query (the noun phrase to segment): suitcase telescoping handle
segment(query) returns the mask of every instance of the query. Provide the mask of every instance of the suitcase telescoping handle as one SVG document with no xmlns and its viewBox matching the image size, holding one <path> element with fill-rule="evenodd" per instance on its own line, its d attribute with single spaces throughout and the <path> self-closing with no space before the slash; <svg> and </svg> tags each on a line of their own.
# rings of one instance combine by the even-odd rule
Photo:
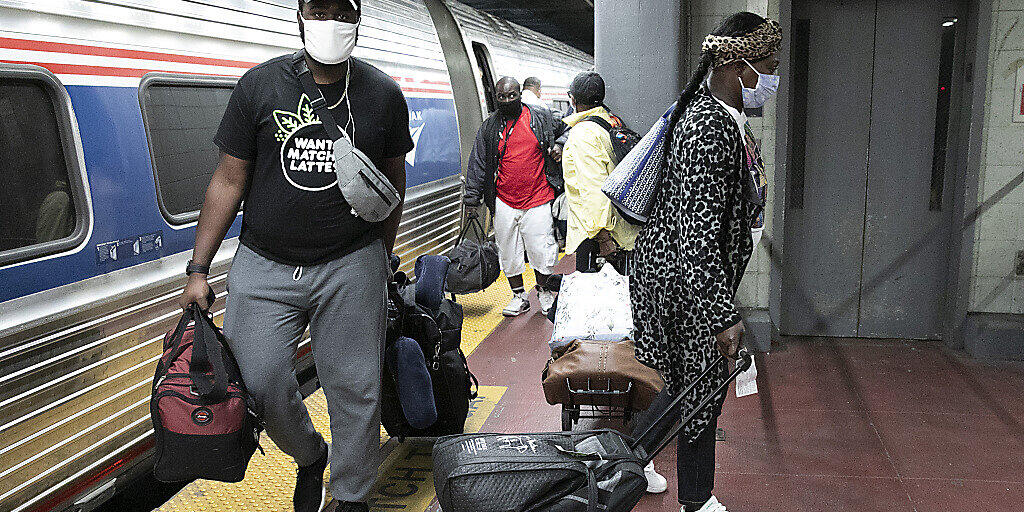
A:
<svg viewBox="0 0 1024 512">
<path fill-rule="evenodd" d="M 702 411 L 736 379 L 739 374 L 747 370 L 752 365 L 752 357 L 746 349 L 741 349 L 737 355 L 737 362 L 734 369 L 726 380 L 700 402 L 682 421 L 678 422 L 660 442 L 656 449 L 647 454 L 645 462 L 650 462 Z M 661 429 L 655 428 L 664 422 L 668 416 L 672 414 L 687 396 L 691 393 L 698 383 L 705 379 L 710 373 L 722 363 L 726 356 L 720 356 L 704 370 L 702 374 L 689 385 L 683 392 L 679 394 L 665 410 L 661 412 L 657 419 L 650 424 L 641 435 L 635 438 L 631 449 L 636 450 L 647 445 L 645 442 L 647 437 Z"/>
</svg>

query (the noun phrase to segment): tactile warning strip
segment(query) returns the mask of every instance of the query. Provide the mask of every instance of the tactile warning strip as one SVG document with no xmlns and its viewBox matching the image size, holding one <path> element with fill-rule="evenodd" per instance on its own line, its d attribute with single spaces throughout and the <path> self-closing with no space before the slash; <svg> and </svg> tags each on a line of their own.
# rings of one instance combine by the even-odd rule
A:
<svg viewBox="0 0 1024 512">
<path fill-rule="evenodd" d="M 476 348 L 497 326 L 503 318 L 501 311 L 507 306 L 512 296 L 507 280 L 503 273 L 495 283 L 483 291 L 472 294 L 457 296 L 457 300 L 464 308 L 464 319 L 462 335 L 462 349 L 468 357 Z M 528 269 L 524 274 L 524 284 L 527 290 L 531 290 L 535 283 L 534 272 Z"/>
<path fill-rule="evenodd" d="M 161 512 L 241 511 L 264 512 L 291 511 L 296 471 L 296 464 L 265 435 L 260 439 L 267 455 L 256 454 L 251 461 L 244 480 L 239 483 L 226 483 L 202 480 L 189 484 L 157 510 Z M 424 511 L 433 499 L 434 493 L 430 472 L 414 476 L 418 482 L 413 493 L 408 486 L 399 493 L 386 486 L 390 475 L 408 466 L 399 462 L 429 454 L 430 445 L 389 443 L 385 431 L 381 427 L 381 446 L 385 460 L 380 469 L 380 481 L 375 488 L 373 499 L 380 503 L 401 501 L 405 511 Z M 458 302 L 464 306 L 463 349 L 467 356 L 486 338 L 503 319 L 501 312 L 512 296 L 503 275 L 492 286 L 481 292 L 457 297 Z M 507 388 L 492 386 L 482 386 L 479 397 L 472 405 L 471 415 L 466 424 L 466 432 L 478 432 Z M 316 428 L 330 442 L 329 418 L 326 399 L 321 389 L 307 397 L 305 403 Z M 527 288 L 533 287 L 533 273 L 529 271 L 524 274 Z M 429 455 L 424 463 L 429 464 Z"/>
</svg>

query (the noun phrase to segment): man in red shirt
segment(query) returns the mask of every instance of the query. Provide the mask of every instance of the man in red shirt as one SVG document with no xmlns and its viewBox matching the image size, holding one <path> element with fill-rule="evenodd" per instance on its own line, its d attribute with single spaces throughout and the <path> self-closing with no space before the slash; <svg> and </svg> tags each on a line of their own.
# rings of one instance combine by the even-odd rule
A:
<svg viewBox="0 0 1024 512">
<path fill-rule="evenodd" d="M 482 202 L 487 204 L 494 216 L 494 228 L 501 266 L 512 288 L 513 298 L 502 314 L 515 317 L 531 309 L 522 278 L 525 266 L 524 252 L 536 275 L 538 295 L 542 313 L 546 314 L 553 304 L 555 295 L 551 289 L 549 279 L 558 258 L 558 247 L 555 237 L 551 203 L 564 186 L 558 162 L 562 148 L 555 141 L 564 129 L 564 124 L 555 122 L 548 110 L 522 103 L 520 83 L 510 77 L 504 77 L 496 83 L 497 109 L 483 124 L 478 132 L 469 163 L 464 201 L 470 212 Z"/>
</svg>

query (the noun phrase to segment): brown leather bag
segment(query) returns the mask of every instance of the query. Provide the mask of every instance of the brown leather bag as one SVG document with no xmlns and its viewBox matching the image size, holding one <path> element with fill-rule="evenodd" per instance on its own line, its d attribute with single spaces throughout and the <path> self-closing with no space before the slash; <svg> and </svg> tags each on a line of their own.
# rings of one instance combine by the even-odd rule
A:
<svg viewBox="0 0 1024 512">
<path fill-rule="evenodd" d="M 633 340 L 616 341 L 577 340 L 570 343 L 563 352 L 554 354 L 547 364 L 543 374 L 543 388 L 547 402 L 553 405 L 569 403 L 570 396 L 568 385 L 577 390 L 591 388 L 605 389 L 606 384 L 612 390 L 627 390 L 631 382 L 633 391 L 630 395 L 605 395 L 600 404 L 580 404 L 577 399 L 577 405 L 607 405 L 619 407 L 628 406 L 637 411 L 648 409 L 655 396 L 664 388 L 664 382 L 657 371 L 637 361 Z M 631 395 L 632 403 L 627 403 Z"/>
</svg>

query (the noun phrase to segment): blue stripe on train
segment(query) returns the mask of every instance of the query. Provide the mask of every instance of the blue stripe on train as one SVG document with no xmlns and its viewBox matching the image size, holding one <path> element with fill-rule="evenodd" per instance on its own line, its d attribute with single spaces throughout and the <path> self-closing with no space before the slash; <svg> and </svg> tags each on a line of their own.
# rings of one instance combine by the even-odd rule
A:
<svg viewBox="0 0 1024 512">
<path fill-rule="evenodd" d="M 137 89 L 112 87 L 67 86 L 78 119 L 87 173 L 92 194 L 94 221 L 92 236 L 84 249 L 74 254 L 0 269 L 0 302 L 83 280 L 192 249 L 195 235 L 194 228 L 172 229 L 160 213 Z M 411 187 L 458 174 L 460 167 L 459 136 L 453 99 L 407 98 L 410 111 L 410 128 L 417 142 L 415 150 L 407 159 L 407 186 Z M 237 237 L 241 221 L 236 221 L 228 233 L 227 238 Z M 137 240 L 143 248 L 137 256 L 131 248 Z M 108 249 L 120 245 L 114 251 L 120 257 L 111 260 Z M 153 246 L 153 238 L 159 232 L 160 247 Z M 107 258 L 98 256 L 99 251 L 107 253 Z"/>
</svg>

